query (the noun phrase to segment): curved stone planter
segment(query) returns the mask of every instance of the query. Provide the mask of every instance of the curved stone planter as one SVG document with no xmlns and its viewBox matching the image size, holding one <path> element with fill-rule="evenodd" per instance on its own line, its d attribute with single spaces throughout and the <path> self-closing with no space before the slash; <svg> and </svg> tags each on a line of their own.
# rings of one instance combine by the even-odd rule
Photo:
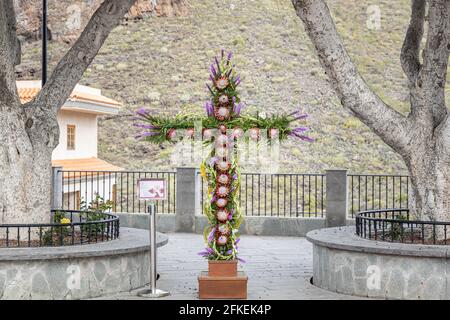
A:
<svg viewBox="0 0 450 320">
<path fill-rule="evenodd" d="M 355 235 L 355 227 L 341 227 L 310 231 L 307 235 L 307 239 L 313 243 L 313 284 L 327 290 L 345 294 L 377 298 L 396 299 L 450 299 L 450 246 L 406 244 L 385 242 L 362 239 Z"/>
<path fill-rule="evenodd" d="M 76 246 L 29 248 L 8 248 L 0 249 L 0 299 L 77 299 L 98 297 L 102 295 L 131 290 L 143 286 L 149 282 L 149 242 L 148 231 L 139 229 L 121 228 L 119 239 L 95 244 Z M 167 235 L 157 234 L 157 247 L 164 246 L 168 241 Z"/>
</svg>

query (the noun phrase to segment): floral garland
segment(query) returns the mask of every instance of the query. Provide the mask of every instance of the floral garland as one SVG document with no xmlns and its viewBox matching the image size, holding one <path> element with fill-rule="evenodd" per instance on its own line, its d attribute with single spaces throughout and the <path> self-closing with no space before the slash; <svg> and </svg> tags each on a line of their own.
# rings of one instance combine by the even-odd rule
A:
<svg viewBox="0 0 450 320">
<path fill-rule="evenodd" d="M 209 159 L 203 161 L 200 167 L 201 176 L 208 184 L 207 200 L 204 206 L 204 211 L 209 223 L 204 232 L 206 249 L 198 254 L 210 260 L 243 260 L 238 257 L 239 229 L 243 219 L 239 204 L 238 194 L 240 185 L 240 172 L 235 149 L 235 142 L 242 137 L 260 142 L 265 130 L 269 139 L 276 139 L 283 140 L 290 136 L 306 141 L 313 141 L 303 133 L 309 129 L 302 126 L 290 128 L 291 123 L 300 120 L 304 120 L 308 116 L 298 111 L 285 115 L 273 115 L 267 118 L 256 115 L 241 115 L 244 105 L 240 100 L 237 88 L 242 80 L 236 72 L 235 65 L 231 62 L 232 52 L 225 57 L 222 49 L 220 61 L 217 57 L 210 68 L 210 76 L 211 84 L 206 85 L 212 99 L 205 104 L 206 118 L 182 116 L 170 117 L 161 117 L 153 116 L 148 110 L 142 109 L 137 111 L 138 119 L 143 122 L 133 124 L 145 130 L 135 138 L 146 140 L 152 143 L 175 142 L 183 138 L 193 139 L 195 135 L 194 123 L 202 123 L 202 139 L 214 144 Z M 217 134 L 213 135 L 211 130 L 216 128 Z M 246 131 L 248 136 L 243 137 Z"/>
</svg>

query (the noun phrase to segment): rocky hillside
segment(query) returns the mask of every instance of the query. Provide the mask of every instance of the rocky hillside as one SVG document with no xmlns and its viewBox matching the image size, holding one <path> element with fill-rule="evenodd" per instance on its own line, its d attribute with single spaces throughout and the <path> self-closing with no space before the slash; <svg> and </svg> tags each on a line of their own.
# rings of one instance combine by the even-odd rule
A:
<svg viewBox="0 0 450 320">
<path fill-rule="evenodd" d="M 151 108 L 156 113 L 175 114 L 179 112 L 203 112 L 202 107 L 208 96 L 204 86 L 208 76 L 208 67 L 213 57 L 223 48 L 235 52 L 235 62 L 242 76 L 241 96 L 248 106 L 248 111 L 259 110 L 268 114 L 281 111 L 292 111 L 301 105 L 310 115 L 311 134 L 317 141 L 313 143 L 286 142 L 281 149 L 282 172 L 316 172 L 331 168 L 347 168 L 354 172 L 391 173 L 405 171 L 401 159 L 385 145 L 359 121 L 342 108 L 329 86 L 301 23 L 288 0 L 190 0 L 187 16 L 169 17 L 144 16 L 139 20 L 130 20 L 115 29 L 84 76 L 82 83 L 103 89 L 103 93 L 124 103 L 119 116 L 100 121 L 100 157 L 129 169 L 170 169 L 169 157 L 173 148 L 169 146 L 154 146 L 133 139 L 136 133 L 129 115 L 139 107 Z M 406 81 L 399 63 L 399 54 L 409 17 L 409 0 L 394 1 L 380 0 L 375 2 L 381 12 L 381 28 L 368 28 L 368 8 L 374 1 L 333 0 L 328 1 L 339 30 L 350 54 L 368 83 L 386 102 L 402 112 L 408 112 L 408 95 Z M 17 69 L 24 78 L 39 76 L 40 42 L 27 42 L 24 46 L 23 64 Z M 55 40 L 50 43 L 51 68 L 69 47 L 65 41 Z"/>
</svg>

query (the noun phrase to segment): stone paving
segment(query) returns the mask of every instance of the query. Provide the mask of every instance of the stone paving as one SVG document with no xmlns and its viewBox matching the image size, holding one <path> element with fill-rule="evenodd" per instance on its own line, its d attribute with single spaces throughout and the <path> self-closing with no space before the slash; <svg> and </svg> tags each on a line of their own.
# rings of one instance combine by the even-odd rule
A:
<svg viewBox="0 0 450 320">
<path fill-rule="evenodd" d="M 240 244 L 241 257 L 248 263 L 240 264 L 239 268 L 247 273 L 249 277 L 248 288 L 248 299 L 356 299 L 354 297 L 332 293 L 309 284 L 312 273 L 312 245 L 304 238 L 292 237 L 242 236 Z M 170 292 L 170 296 L 163 299 L 198 299 L 197 292 L 198 287 L 197 278 L 200 271 L 207 270 L 207 261 L 196 254 L 203 249 L 203 240 L 202 235 L 181 233 L 168 234 L 170 243 L 158 250 L 158 271 L 161 276 L 157 283 L 157 287 Z M 137 296 L 139 289 L 135 291 L 105 297 L 101 299 L 144 299 Z"/>
</svg>

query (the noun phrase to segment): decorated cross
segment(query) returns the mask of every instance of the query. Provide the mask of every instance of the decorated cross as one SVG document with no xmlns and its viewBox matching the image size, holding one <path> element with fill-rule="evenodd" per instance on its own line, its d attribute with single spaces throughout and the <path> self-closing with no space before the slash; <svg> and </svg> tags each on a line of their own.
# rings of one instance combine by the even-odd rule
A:
<svg viewBox="0 0 450 320">
<path fill-rule="evenodd" d="M 238 195 L 240 182 L 240 170 L 238 164 L 238 154 L 236 146 L 239 139 L 246 139 L 258 142 L 262 140 L 262 136 L 267 133 L 268 143 L 276 139 L 283 140 L 290 136 L 298 138 L 304 141 L 313 141 L 303 133 L 308 129 L 302 126 L 291 128 L 291 124 L 295 121 L 307 119 L 307 115 L 303 114 L 299 111 L 288 114 L 274 115 L 262 118 L 257 115 L 240 115 L 244 105 L 240 100 L 238 90 L 241 79 L 231 61 L 232 57 L 230 52 L 226 57 L 222 49 L 221 59 L 216 58 L 210 69 L 210 76 L 211 84 L 206 85 L 210 94 L 211 98 L 205 105 L 207 117 L 178 116 L 174 117 L 159 117 L 152 115 L 147 109 L 140 109 L 137 113 L 139 122 L 134 125 L 145 130 L 137 138 L 159 144 L 166 141 L 173 142 L 178 141 L 181 137 L 191 139 L 195 136 L 195 124 L 201 123 L 201 136 L 205 143 L 209 143 L 213 146 L 208 158 L 201 163 L 200 169 L 201 177 L 208 182 L 207 200 L 203 209 L 209 222 L 204 231 L 206 249 L 199 254 L 210 260 L 230 260 L 239 259 L 237 251 L 239 239 L 238 229 L 243 219 L 239 205 Z"/>
</svg>

